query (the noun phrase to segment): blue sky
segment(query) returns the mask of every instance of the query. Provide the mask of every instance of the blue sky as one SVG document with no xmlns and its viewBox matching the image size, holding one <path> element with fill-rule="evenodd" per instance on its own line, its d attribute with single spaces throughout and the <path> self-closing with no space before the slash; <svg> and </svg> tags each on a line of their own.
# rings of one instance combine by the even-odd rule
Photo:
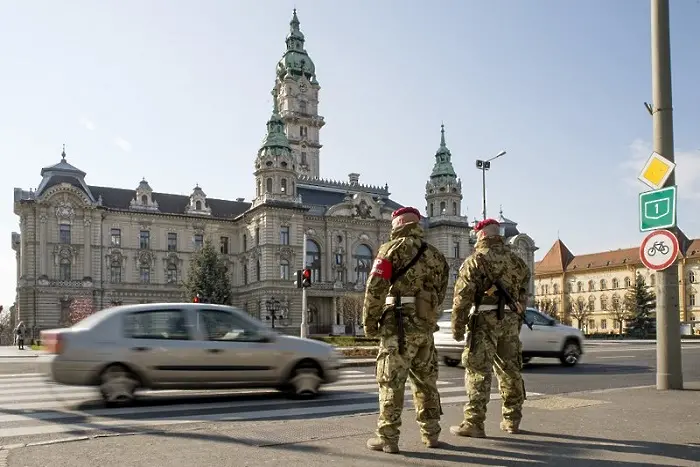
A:
<svg viewBox="0 0 700 467">
<path fill-rule="evenodd" d="M 0 232 L 6 245 L 0 251 L 0 303 L 10 305 L 14 297 L 15 261 L 9 234 L 18 229 L 18 218 L 12 213 L 12 187 L 36 188 L 41 167 L 58 162 L 63 142 L 70 162 L 87 172 L 88 184 L 135 188 L 144 176 L 156 191 L 189 194 L 197 182 L 210 197 L 250 199 L 254 192 L 252 165 L 269 117 L 275 66 L 283 52 L 292 8 L 296 6 L 322 89 L 320 109 L 327 122 L 322 132 L 321 170 L 323 178 L 346 179 L 349 172 L 360 172 L 363 183 L 388 184 L 395 200 L 424 209 L 424 186 L 433 164 L 443 120 L 454 165 L 464 184 L 463 209 L 470 218 L 480 215 L 481 183 L 474 161 L 508 150 L 487 175 L 489 215 L 498 215 L 498 206 L 539 244 L 539 259 L 559 236 L 577 254 L 639 244 L 637 194 L 644 186 L 634 178 L 650 150 L 651 120 L 642 103 L 651 99 L 649 1 L 629 0 L 442 1 L 434 3 L 400 0 L 328 2 L 305 0 L 226 1 L 222 0 L 64 0 L 0 1 L 0 35 L 2 70 L 0 94 L 0 154 L 7 171 L 0 213 Z M 700 62 L 698 58 L 700 1 L 671 1 L 673 88 L 679 191 L 679 223 L 690 237 L 700 237 L 700 219 L 694 213 L 700 198 Z"/>
</svg>

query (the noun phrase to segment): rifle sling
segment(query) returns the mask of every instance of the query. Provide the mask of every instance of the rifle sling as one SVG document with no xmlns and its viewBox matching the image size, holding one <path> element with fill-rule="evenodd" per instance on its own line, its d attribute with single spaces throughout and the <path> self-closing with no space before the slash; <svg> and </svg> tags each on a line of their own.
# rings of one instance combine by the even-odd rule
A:
<svg viewBox="0 0 700 467">
<path fill-rule="evenodd" d="M 422 242 L 420 246 L 416 255 L 412 259 L 412 260 L 403 267 L 396 270 L 392 275 L 390 281 L 391 286 L 399 279 L 412 267 L 413 267 L 425 252 L 427 249 L 428 245 L 426 242 Z M 383 321 L 389 309 L 388 307 L 382 314 L 379 320 L 379 323 Z"/>
</svg>

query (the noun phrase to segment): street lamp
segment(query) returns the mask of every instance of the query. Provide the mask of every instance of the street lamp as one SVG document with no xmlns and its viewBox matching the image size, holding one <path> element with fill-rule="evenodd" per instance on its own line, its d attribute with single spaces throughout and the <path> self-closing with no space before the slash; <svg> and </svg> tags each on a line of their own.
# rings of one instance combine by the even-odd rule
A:
<svg viewBox="0 0 700 467">
<path fill-rule="evenodd" d="M 275 321 L 277 318 L 277 313 L 280 309 L 280 301 L 272 297 L 266 301 L 266 309 L 268 313 L 267 320 L 271 320 L 271 325 L 274 330 L 275 327 Z"/>
<path fill-rule="evenodd" d="M 485 172 L 490 169 L 491 163 L 494 160 L 506 154 L 505 149 L 490 159 L 486 160 L 476 159 L 476 165 L 477 169 L 482 171 L 482 191 L 483 209 L 482 211 L 483 219 L 486 219 L 486 185 Z"/>
</svg>

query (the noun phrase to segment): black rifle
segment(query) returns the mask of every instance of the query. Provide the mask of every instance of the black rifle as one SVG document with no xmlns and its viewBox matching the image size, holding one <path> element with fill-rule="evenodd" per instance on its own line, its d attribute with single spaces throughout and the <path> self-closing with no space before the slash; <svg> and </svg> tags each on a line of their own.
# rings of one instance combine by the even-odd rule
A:
<svg viewBox="0 0 700 467">
<path fill-rule="evenodd" d="M 403 354 L 405 347 L 405 332 L 402 313 L 403 306 L 400 295 L 394 295 L 394 302 L 393 307 L 388 308 L 385 310 L 380 318 L 379 322 L 383 321 L 388 311 L 392 309 L 397 326 L 398 341 L 399 349 L 399 353 Z M 412 260 L 403 267 L 396 270 L 392 275 L 390 282 L 391 286 L 407 272 L 410 268 L 414 266 L 427 249 L 428 243 L 422 242 L 416 255 L 412 259 Z"/>
<path fill-rule="evenodd" d="M 501 303 L 505 302 L 512 311 L 517 314 L 521 316 L 521 317 L 530 330 L 532 330 L 532 323 L 528 321 L 524 313 L 522 315 L 518 309 L 517 304 L 500 279 L 494 279 L 493 284 L 496 288 L 498 292 L 499 298 L 499 308 L 503 310 Z M 498 318 L 502 320 L 502 315 Z"/>
</svg>

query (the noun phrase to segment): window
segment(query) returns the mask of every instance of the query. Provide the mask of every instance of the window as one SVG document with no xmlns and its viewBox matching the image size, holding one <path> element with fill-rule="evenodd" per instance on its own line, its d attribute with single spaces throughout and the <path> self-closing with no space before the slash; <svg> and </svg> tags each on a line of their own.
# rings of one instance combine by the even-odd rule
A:
<svg viewBox="0 0 700 467">
<path fill-rule="evenodd" d="M 220 253 L 225 254 L 229 254 L 229 238 L 225 236 L 221 236 L 223 237 L 220 237 Z"/>
<path fill-rule="evenodd" d="M 215 310 L 200 310 L 198 314 L 198 327 L 204 330 L 206 337 L 209 341 L 257 341 L 260 337 L 260 328 L 256 326 L 242 317 L 230 312 Z"/>
<path fill-rule="evenodd" d="M 526 313 L 529 319 L 533 325 L 549 326 L 552 320 L 548 318 L 539 313 L 535 312 L 531 310 L 527 310 Z"/>
<path fill-rule="evenodd" d="M 258 227 L 256 227 L 255 232 L 255 243 L 257 245 L 255 246 L 260 245 L 260 228 Z"/>
<path fill-rule="evenodd" d="M 591 312 L 595 311 L 595 298 L 591 296 L 588 301 L 588 310 Z"/>
<path fill-rule="evenodd" d="M 613 295 L 612 300 L 612 309 L 616 311 L 620 309 L 620 299 L 618 295 Z"/>
<path fill-rule="evenodd" d="M 455 202 L 453 202 L 453 215 L 456 216 L 458 215 L 457 203 Z"/>
<path fill-rule="evenodd" d="M 202 248 L 204 239 L 203 238 L 203 234 L 195 234 L 194 237 L 194 246 L 195 250 L 198 250 Z"/>
<path fill-rule="evenodd" d="M 71 264 L 70 260 L 66 259 L 61 259 L 59 266 L 59 280 L 66 281 L 71 280 Z"/>
<path fill-rule="evenodd" d="M 166 282 L 170 284 L 176 283 L 177 281 L 178 273 L 178 269 L 176 265 L 174 264 L 169 264 L 166 271 Z"/>
<path fill-rule="evenodd" d="M 259 281 L 261 280 L 261 264 L 259 260 L 256 263 L 256 281 L 260 282 Z"/>
<path fill-rule="evenodd" d="M 290 266 L 288 261 L 286 260 L 281 260 L 280 265 L 280 279 L 283 280 L 289 280 L 290 278 Z"/>
<path fill-rule="evenodd" d="M 243 284 L 246 285 L 248 284 L 248 269 L 247 265 L 243 265 Z"/>
<path fill-rule="evenodd" d="M 543 285 L 543 294 L 545 295 L 549 294 L 549 286 L 547 285 Z"/>
<path fill-rule="evenodd" d="M 577 292 L 581 293 L 582 291 L 583 293 L 583 284 L 581 282 L 577 282 Z"/>
<path fill-rule="evenodd" d="M 125 337 L 133 339 L 183 340 L 190 340 L 189 326 L 186 320 L 186 316 L 181 310 L 153 310 L 130 313 L 124 319 L 124 331 Z"/>
<path fill-rule="evenodd" d="M 553 292 L 554 294 L 558 294 L 559 293 L 559 289 L 558 284 L 553 284 Z"/>
<path fill-rule="evenodd" d="M 619 287 L 619 280 L 617 278 L 613 278 L 615 279 L 612 279 L 612 288 L 614 289 L 618 289 Z"/>
<path fill-rule="evenodd" d="M 290 239 L 290 228 L 287 226 L 282 226 L 280 230 L 280 244 L 283 245 L 289 245 Z"/>
<path fill-rule="evenodd" d="M 122 279 L 122 272 L 121 263 L 118 261 L 112 261 L 110 265 L 110 283 L 120 283 Z"/>
<path fill-rule="evenodd" d="M 201 210 L 202 208 L 202 204 L 201 200 L 197 200 L 195 203 L 195 210 Z"/>
<path fill-rule="evenodd" d="M 589 320 L 588 321 L 588 328 L 591 329 L 595 329 L 595 320 L 591 319 Z"/>
<path fill-rule="evenodd" d="M 244 234 L 242 238 L 242 251 L 247 251 L 247 235 Z"/>
<path fill-rule="evenodd" d="M 356 268 L 358 283 L 365 284 L 367 281 L 370 270 L 371 272 L 373 257 L 372 250 L 367 245 L 361 244 L 357 246 L 355 252 Z"/>
<path fill-rule="evenodd" d="M 440 210 L 439 214 L 442 215 L 446 214 L 446 204 L 443 200 L 443 202 L 440 202 Z"/>
<path fill-rule="evenodd" d="M 319 245 L 314 241 L 309 239 L 306 243 L 306 250 L 305 267 L 311 268 L 312 278 L 312 282 L 319 282 L 321 279 L 321 254 Z"/>
<path fill-rule="evenodd" d="M 307 111 L 307 102 L 305 101 L 299 101 L 299 110 L 300 112 L 305 114 Z"/>
<path fill-rule="evenodd" d="M 689 281 L 691 283 L 695 283 L 696 281 L 696 279 L 694 271 L 690 271 L 688 275 Z"/>
<path fill-rule="evenodd" d="M 594 285 L 594 281 L 592 280 L 591 279 L 588 283 L 588 290 L 589 292 L 593 292 L 595 289 Z"/>
<path fill-rule="evenodd" d="M 453 250 L 453 254 L 454 258 L 460 258 L 460 243 L 458 242 L 454 242 Z"/>
<path fill-rule="evenodd" d="M 429 216 L 432 217 L 434 216 L 434 205 L 435 204 L 431 203 L 429 209 Z"/>
<path fill-rule="evenodd" d="M 261 194 L 261 183 L 259 179 L 256 183 L 256 197 L 259 197 Z"/>
<path fill-rule="evenodd" d="M 273 182 L 272 178 L 267 178 L 266 183 L 266 193 L 270 193 L 274 190 L 272 190 L 273 186 Z"/>
<path fill-rule="evenodd" d="M 300 137 L 303 138 L 307 137 L 308 133 L 308 130 L 306 126 L 300 126 Z"/>
<path fill-rule="evenodd" d="M 304 166 L 307 166 L 308 164 L 307 157 L 307 153 L 305 152 L 301 152 L 300 164 Z"/>
<path fill-rule="evenodd" d="M 168 233 L 167 236 L 167 250 L 170 251 L 176 251 L 177 249 L 177 233 Z"/>
<path fill-rule="evenodd" d="M 691 307 L 695 307 L 696 305 L 696 295 L 693 293 L 691 293 L 689 297 L 689 304 Z"/>
<path fill-rule="evenodd" d="M 606 319 L 602 319 L 600 323 L 600 329 L 602 330 L 606 330 L 607 328 L 607 321 Z"/>
<path fill-rule="evenodd" d="M 140 282 L 143 283 L 150 283 L 150 268 L 148 267 L 141 267 L 140 270 Z"/>
<path fill-rule="evenodd" d="M 143 205 L 147 205 L 148 203 L 148 196 L 144 194 L 144 195 L 141 196 L 141 204 Z"/>
<path fill-rule="evenodd" d="M 288 179 L 285 178 L 281 179 L 281 191 L 282 193 L 286 193 L 287 191 L 287 180 Z"/>
<path fill-rule="evenodd" d="M 142 230 L 141 232 L 140 230 L 140 249 L 149 249 L 150 247 L 150 232 L 146 230 Z"/>
<path fill-rule="evenodd" d="M 631 279 L 628 277 L 626 277 L 625 280 L 625 288 L 627 288 L 631 287 Z"/>
<path fill-rule="evenodd" d="M 62 244 L 70 244 L 71 242 L 71 226 L 67 224 L 60 224 L 59 227 L 59 242 Z"/>
<path fill-rule="evenodd" d="M 603 311 L 607 311 L 608 309 L 608 300 L 606 296 L 602 296 L 600 297 L 601 309 Z"/>
<path fill-rule="evenodd" d="M 117 247 L 121 246 L 121 230 L 118 228 L 112 228 L 110 234 L 110 242 L 112 246 L 116 246 Z"/>
<path fill-rule="evenodd" d="M 600 282 L 600 290 L 607 290 L 607 284 L 605 279 L 601 279 Z"/>
</svg>

